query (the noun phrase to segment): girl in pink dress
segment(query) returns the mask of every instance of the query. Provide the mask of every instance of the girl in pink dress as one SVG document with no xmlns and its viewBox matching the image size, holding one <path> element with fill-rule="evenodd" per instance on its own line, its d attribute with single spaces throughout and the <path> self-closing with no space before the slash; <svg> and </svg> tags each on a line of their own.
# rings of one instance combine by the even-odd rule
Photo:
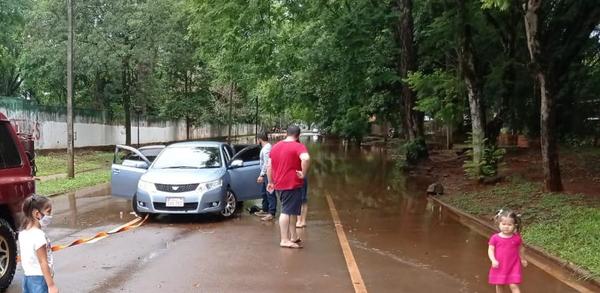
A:
<svg viewBox="0 0 600 293">
<path fill-rule="evenodd" d="M 520 293 L 519 285 L 522 279 L 522 266 L 527 267 L 527 262 L 524 257 L 524 250 L 522 244 L 522 240 L 518 232 L 520 232 L 520 218 L 515 212 L 508 210 L 500 210 L 495 219 L 499 227 L 500 232 L 491 236 L 489 242 L 488 255 L 492 265 L 489 274 L 489 283 L 496 286 L 496 293 L 503 292 L 503 287 L 508 285 L 512 293 Z"/>
</svg>

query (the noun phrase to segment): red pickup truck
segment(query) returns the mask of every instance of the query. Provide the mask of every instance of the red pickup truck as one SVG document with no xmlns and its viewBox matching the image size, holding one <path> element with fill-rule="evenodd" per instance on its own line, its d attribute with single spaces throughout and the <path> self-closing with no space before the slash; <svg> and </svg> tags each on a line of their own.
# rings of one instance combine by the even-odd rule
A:
<svg viewBox="0 0 600 293">
<path fill-rule="evenodd" d="M 22 217 L 22 203 L 25 198 L 33 194 L 35 191 L 33 154 L 32 143 L 22 142 L 25 136 L 21 136 L 16 133 L 14 128 L 6 116 L 0 113 L 0 290 L 2 291 L 10 285 L 14 276 L 17 262 L 16 258 L 17 254 L 16 233 Z M 30 147 L 27 152 L 24 144 Z"/>
</svg>

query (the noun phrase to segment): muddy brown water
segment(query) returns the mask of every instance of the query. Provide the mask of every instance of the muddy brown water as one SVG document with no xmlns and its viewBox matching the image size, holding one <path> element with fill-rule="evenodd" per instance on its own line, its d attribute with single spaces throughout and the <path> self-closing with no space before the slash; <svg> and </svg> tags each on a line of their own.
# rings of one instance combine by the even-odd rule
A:
<svg viewBox="0 0 600 293">
<path fill-rule="evenodd" d="M 428 178 L 408 178 L 395 166 L 385 148 L 375 146 L 359 148 L 334 142 L 324 142 L 320 144 L 309 144 L 313 163 L 309 184 L 312 196 L 331 195 L 337 207 L 367 288 L 371 292 L 493 292 L 493 287 L 487 284 L 487 277 L 490 265 L 487 255 L 487 238 L 465 227 L 427 199 L 424 190 L 429 182 Z M 577 292 L 534 266 L 529 265 L 524 271 L 522 292 Z"/>
<path fill-rule="evenodd" d="M 245 212 L 230 221 L 209 217 L 163 216 L 134 230 L 117 234 L 94 244 L 75 246 L 55 253 L 57 282 L 63 292 L 352 292 L 352 285 L 340 247 L 325 196 L 330 195 L 334 201 L 368 292 L 494 292 L 493 287 L 487 284 L 487 275 L 490 265 L 487 256 L 487 238 L 467 228 L 427 200 L 424 191 L 429 178 L 410 179 L 397 169 L 384 147 L 355 147 L 315 137 L 306 137 L 312 163 L 309 181 L 309 210 L 308 227 L 299 231 L 306 248 L 297 251 L 278 248 L 279 234 L 277 223 L 265 223 Z M 109 188 L 104 187 L 54 198 L 54 223 L 47 233 L 57 245 L 107 230 L 132 219 L 130 201 L 111 198 Z M 533 266 L 524 269 L 523 292 L 575 292 L 572 288 Z M 21 269 L 8 292 L 20 292 Z M 245 205 L 259 204 L 258 200 Z"/>
</svg>

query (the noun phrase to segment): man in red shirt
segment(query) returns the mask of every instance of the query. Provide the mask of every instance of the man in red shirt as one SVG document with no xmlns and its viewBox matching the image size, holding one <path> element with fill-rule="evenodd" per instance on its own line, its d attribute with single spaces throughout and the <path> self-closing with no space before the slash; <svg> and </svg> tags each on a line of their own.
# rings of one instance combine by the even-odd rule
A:
<svg viewBox="0 0 600 293">
<path fill-rule="evenodd" d="M 280 246 L 287 248 L 301 248 L 300 241 L 296 229 L 297 217 L 301 214 L 302 198 L 302 190 L 304 179 L 307 175 L 310 157 L 306 148 L 302 143 L 298 142 L 300 134 L 300 127 L 293 125 L 287 129 L 287 136 L 285 140 L 281 141 L 273 146 L 270 153 L 270 162 L 267 172 L 269 183 L 267 190 L 271 191 L 275 190 L 279 196 L 282 203 L 282 209 L 279 221 L 281 236 Z"/>
</svg>

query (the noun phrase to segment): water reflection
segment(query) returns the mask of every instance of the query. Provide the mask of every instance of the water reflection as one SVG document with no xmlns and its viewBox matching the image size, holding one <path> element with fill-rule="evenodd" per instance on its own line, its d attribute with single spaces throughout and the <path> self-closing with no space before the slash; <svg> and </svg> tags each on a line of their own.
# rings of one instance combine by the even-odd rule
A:
<svg viewBox="0 0 600 293">
<path fill-rule="evenodd" d="M 487 273 L 489 269 L 489 262 L 486 255 L 487 239 L 465 227 L 445 211 L 428 200 L 424 192 L 429 179 L 408 177 L 389 159 L 390 155 L 386 149 L 377 145 L 362 147 L 325 139 L 320 145 L 307 141 L 312 165 L 309 175 L 311 198 L 322 197 L 329 193 L 335 202 L 354 249 L 358 249 L 357 261 L 361 264 L 361 271 L 365 271 L 365 281 L 373 291 L 390 292 L 390 288 L 396 288 L 391 292 L 428 292 L 487 291 L 494 290 L 487 283 Z M 525 270 L 526 283 L 522 287 L 524 291 L 539 292 L 572 292 L 573 290 L 535 267 L 530 267 Z M 373 271 L 380 274 L 369 275 Z"/>
</svg>

